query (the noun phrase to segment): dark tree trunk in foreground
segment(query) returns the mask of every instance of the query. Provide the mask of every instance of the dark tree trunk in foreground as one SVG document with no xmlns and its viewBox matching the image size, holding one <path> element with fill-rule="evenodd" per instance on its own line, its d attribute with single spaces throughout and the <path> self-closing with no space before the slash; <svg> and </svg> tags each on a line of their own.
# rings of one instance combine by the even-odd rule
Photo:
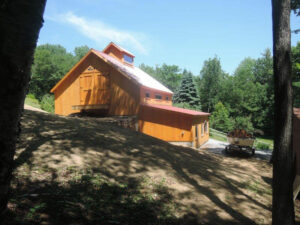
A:
<svg viewBox="0 0 300 225">
<path fill-rule="evenodd" d="M 6 209 L 13 165 L 13 159 L 15 152 L 16 139 L 19 132 L 18 126 L 30 77 L 30 71 L 33 59 L 34 51 L 38 37 L 39 31 L 43 23 L 43 14 L 46 0 L 0 0 L 0 217 Z"/>
<path fill-rule="evenodd" d="M 272 0 L 273 32 L 274 77 L 275 79 L 275 131 L 274 142 L 273 165 L 273 200 L 272 219 L 273 225 L 287 225 L 294 224 L 293 190 L 292 190 L 294 174 L 294 160 L 292 146 L 292 94 L 291 63 L 290 54 L 291 50 L 290 19 L 290 0 Z"/>
</svg>

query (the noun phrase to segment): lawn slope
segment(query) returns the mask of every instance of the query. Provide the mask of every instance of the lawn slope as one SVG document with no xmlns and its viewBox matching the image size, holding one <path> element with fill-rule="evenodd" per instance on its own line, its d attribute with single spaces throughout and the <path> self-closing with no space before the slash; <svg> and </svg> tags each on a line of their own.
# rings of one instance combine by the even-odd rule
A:
<svg viewBox="0 0 300 225">
<path fill-rule="evenodd" d="M 14 178 L 12 183 L 13 189 L 9 204 L 10 213 L 15 219 L 7 220 L 6 224 L 45 224 L 201 224 L 270 224 L 271 218 L 271 167 L 267 162 L 249 158 L 232 158 L 214 154 L 206 151 L 174 146 L 154 138 L 93 118 L 77 118 L 61 117 L 50 114 L 25 110 L 22 122 L 22 132 L 16 153 Z"/>
</svg>

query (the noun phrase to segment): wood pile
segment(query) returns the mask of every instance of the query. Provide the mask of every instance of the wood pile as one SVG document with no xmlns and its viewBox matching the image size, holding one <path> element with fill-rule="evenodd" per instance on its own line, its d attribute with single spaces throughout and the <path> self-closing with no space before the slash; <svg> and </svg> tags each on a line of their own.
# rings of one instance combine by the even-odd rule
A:
<svg viewBox="0 0 300 225">
<path fill-rule="evenodd" d="M 243 129 L 236 129 L 234 130 L 230 132 L 229 132 L 227 136 L 229 137 L 242 138 L 253 138 L 253 135 L 249 133 L 247 133 L 247 131 Z"/>
</svg>

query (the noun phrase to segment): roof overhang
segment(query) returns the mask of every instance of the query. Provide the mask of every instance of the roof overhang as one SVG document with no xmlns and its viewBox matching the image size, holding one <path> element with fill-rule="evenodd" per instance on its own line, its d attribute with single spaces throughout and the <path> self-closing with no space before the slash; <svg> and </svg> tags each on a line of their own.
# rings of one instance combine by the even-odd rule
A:
<svg viewBox="0 0 300 225">
<path fill-rule="evenodd" d="M 187 109 L 185 109 L 177 107 L 166 105 L 149 104 L 143 103 L 142 106 L 150 107 L 151 108 L 163 110 L 167 111 L 176 112 L 176 113 L 188 115 L 193 117 L 197 117 L 210 116 L 210 113 L 203 112 Z"/>
</svg>

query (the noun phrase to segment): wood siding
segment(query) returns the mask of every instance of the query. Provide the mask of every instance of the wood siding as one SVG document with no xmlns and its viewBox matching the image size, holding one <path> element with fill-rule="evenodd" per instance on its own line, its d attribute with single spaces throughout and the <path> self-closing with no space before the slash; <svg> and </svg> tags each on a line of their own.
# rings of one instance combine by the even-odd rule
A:
<svg viewBox="0 0 300 225">
<path fill-rule="evenodd" d="M 191 118 L 182 114 L 176 113 L 169 111 L 161 110 L 143 106 L 141 106 L 139 116 L 139 131 L 148 135 L 161 139 L 165 141 L 176 141 L 181 142 L 192 141 L 192 131 L 191 133 L 192 120 Z"/>
<path fill-rule="evenodd" d="M 113 46 L 111 46 L 104 52 L 107 54 L 117 59 L 122 62 L 124 62 L 124 60 L 123 53 L 118 50 L 118 49 Z"/>
<path fill-rule="evenodd" d="M 91 54 L 73 70 L 71 74 L 60 85 L 54 92 L 55 96 L 55 113 L 61 115 L 67 115 L 80 112 L 80 110 L 73 106 L 84 105 L 90 106 L 93 105 L 109 105 L 108 114 L 111 115 L 136 115 L 138 112 L 140 99 L 139 86 L 99 58 L 95 55 Z"/>
<path fill-rule="evenodd" d="M 208 141 L 209 137 L 209 127 L 208 116 L 195 117 L 191 115 L 153 108 L 146 106 L 141 106 L 138 119 L 139 127 L 139 131 L 148 135 L 170 142 L 192 142 L 193 147 L 199 147 L 203 144 Z M 205 120 L 207 123 L 207 132 L 201 132 L 201 125 L 204 129 L 204 124 Z M 198 137 L 196 137 L 196 133 L 195 128 L 198 127 Z"/>
<path fill-rule="evenodd" d="M 141 86 L 140 91 L 140 97 L 141 103 L 155 104 L 168 105 L 172 105 L 172 96 L 173 94 L 165 92 L 160 91 L 143 86 Z M 155 95 L 159 95 L 163 98 L 161 99 L 157 99 L 156 100 Z M 146 97 L 146 94 L 149 94 L 149 97 Z"/>
<path fill-rule="evenodd" d="M 192 132 L 193 134 L 193 147 L 194 147 L 198 148 L 209 140 L 209 120 L 208 116 L 202 116 L 199 118 L 197 118 L 193 120 Z M 205 127 L 206 125 L 206 129 Z M 196 131 L 197 128 L 197 132 Z M 196 136 L 197 133 L 197 137 Z"/>
</svg>

